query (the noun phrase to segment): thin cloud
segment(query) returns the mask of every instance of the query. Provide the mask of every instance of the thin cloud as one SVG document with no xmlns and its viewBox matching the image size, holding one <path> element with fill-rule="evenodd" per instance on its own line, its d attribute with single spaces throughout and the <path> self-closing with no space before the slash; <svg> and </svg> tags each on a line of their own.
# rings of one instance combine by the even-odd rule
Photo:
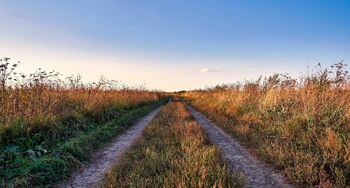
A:
<svg viewBox="0 0 350 188">
<path fill-rule="evenodd" d="M 216 69 L 206 68 L 202 68 L 204 69 L 200 69 L 199 72 L 199 73 L 204 74 L 205 73 L 220 72 L 220 69 Z"/>
</svg>

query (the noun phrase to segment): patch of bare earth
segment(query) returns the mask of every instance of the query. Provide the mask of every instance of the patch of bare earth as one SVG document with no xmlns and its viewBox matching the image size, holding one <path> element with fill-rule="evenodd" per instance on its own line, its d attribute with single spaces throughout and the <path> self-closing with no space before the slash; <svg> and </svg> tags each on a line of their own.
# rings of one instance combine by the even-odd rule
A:
<svg viewBox="0 0 350 188">
<path fill-rule="evenodd" d="M 218 127 L 212 123 L 205 117 L 199 112 L 190 106 L 187 106 L 188 111 L 193 115 L 197 122 L 201 125 L 211 141 L 214 144 L 221 149 L 222 153 L 230 168 L 244 175 L 245 179 L 245 186 L 253 188 L 269 187 L 274 188 L 288 188 L 293 186 L 288 184 L 284 177 L 273 169 L 265 164 L 254 157 L 243 147 L 242 147 L 238 141 Z"/>
<path fill-rule="evenodd" d="M 68 181 L 62 183 L 57 187 L 74 188 L 78 188 L 82 187 L 86 188 L 93 187 L 98 187 L 98 183 L 104 176 L 107 172 L 118 160 L 121 156 L 136 139 L 141 135 L 142 131 L 149 123 L 159 111 L 161 107 L 159 107 L 146 116 L 141 119 L 137 123 L 124 133 L 115 138 L 93 157 L 93 162 L 84 167 L 80 170 L 71 176 Z"/>
</svg>

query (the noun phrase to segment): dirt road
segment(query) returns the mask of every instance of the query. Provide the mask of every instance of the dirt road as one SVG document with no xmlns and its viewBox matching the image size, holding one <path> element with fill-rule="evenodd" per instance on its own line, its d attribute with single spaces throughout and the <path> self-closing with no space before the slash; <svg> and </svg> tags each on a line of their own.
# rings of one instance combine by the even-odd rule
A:
<svg viewBox="0 0 350 188">
<path fill-rule="evenodd" d="M 201 125 L 213 144 L 220 148 L 227 163 L 230 168 L 244 175 L 246 187 L 253 188 L 259 187 L 288 188 L 293 186 L 288 184 L 284 177 L 273 169 L 268 166 L 254 157 L 231 136 L 212 123 L 200 113 L 190 106 L 186 106 L 189 112 L 193 115 L 197 122 Z M 98 187 L 98 183 L 108 171 L 117 161 L 123 153 L 124 153 L 137 137 L 139 137 L 143 130 L 159 111 L 161 107 L 159 107 L 148 115 L 143 118 L 127 131 L 123 134 L 117 137 L 94 157 L 93 162 L 78 172 L 75 173 L 68 181 L 63 183 L 60 187 L 72 188 L 89 187 Z"/>
</svg>

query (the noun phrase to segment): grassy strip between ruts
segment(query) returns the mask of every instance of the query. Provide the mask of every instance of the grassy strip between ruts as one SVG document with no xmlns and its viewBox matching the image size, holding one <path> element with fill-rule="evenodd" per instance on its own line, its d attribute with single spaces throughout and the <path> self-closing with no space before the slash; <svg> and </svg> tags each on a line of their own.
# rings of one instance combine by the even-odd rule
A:
<svg viewBox="0 0 350 188">
<path fill-rule="evenodd" d="M 185 109 L 182 103 L 178 102 L 173 102 L 165 106 L 162 110 L 144 131 L 142 136 L 123 156 L 118 164 L 109 172 L 101 183 L 102 187 L 242 187 L 243 181 L 241 176 L 227 169 L 218 149 L 210 144 L 199 126 Z"/>
<path fill-rule="evenodd" d="M 6 151 L 7 155 L 12 155 L 13 161 L 12 168 L 1 169 L 0 183 L 1 187 L 49 187 L 68 176 L 72 171 L 80 166 L 81 162 L 87 161 L 91 155 L 91 151 L 98 148 L 109 139 L 121 133 L 139 118 L 145 115 L 158 106 L 159 106 L 160 102 L 152 105 L 141 106 L 127 111 L 116 118 L 106 123 L 100 125 L 94 126 L 87 130 L 81 132 L 75 136 L 65 141 L 60 142 L 44 151 L 40 153 L 35 150 L 29 150 L 24 153 L 16 153 L 16 151 Z M 1 163 L 6 163 L 6 161 L 2 161 Z M 5 165 L 10 166 L 9 164 L 5 164 Z"/>
</svg>

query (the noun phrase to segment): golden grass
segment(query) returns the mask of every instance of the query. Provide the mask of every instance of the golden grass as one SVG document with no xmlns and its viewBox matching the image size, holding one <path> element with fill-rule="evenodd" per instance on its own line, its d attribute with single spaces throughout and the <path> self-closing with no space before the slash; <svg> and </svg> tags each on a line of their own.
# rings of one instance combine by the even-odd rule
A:
<svg viewBox="0 0 350 188">
<path fill-rule="evenodd" d="M 350 186 L 350 92 L 349 77 L 343 69 L 345 65 L 341 62 L 335 65 L 334 71 L 323 70 L 299 79 L 293 79 L 287 76 L 276 75 L 264 80 L 259 80 L 255 82 L 249 82 L 243 85 L 225 85 L 210 89 L 190 92 L 183 94 L 192 104 L 220 126 L 240 139 L 252 152 L 281 169 L 286 176 L 297 184 L 304 186 L 337 187 Z"/>
<path fill-rule="evenodd" d="M 80 116 L 90 112 L 94 115 L 99 118 L 97 114 L 111 107 L 125 109 L 134 107 L 159 100 L 164 95 L 159 92 L 154 92 L 148 91 L 142 88 L 130 88 L 120 84 L 119 82 L 102 78 L 96 83 L 86 84 L 82 84 L 80 76 L 70 76 L 63 80 L 58 72 L 47 72 L 39 69 L 34 73 L 27 75 L 14 72 L 19 63 L 11 63 L 8 58 L 0 59 L 0 132 L 5 130 L 15 124 L 24 124 L 23 128 L 30 129 L 31 124 L 49 124 L 65 117 L 74 116 Z"/>
<path fill-rule="evenodd" d="M 36 118 L 52 118 L 70 115 L 82 112 L 83 111 L 90 111 L 99 110 L 107 106 L 116 105 L 122 107 L 135 106 L 146 102 L 158 100 L 160 96 L 159 93 L 139 90 L 104 90 L 93 88 L 65 89 L 67 88 L 52 88 L 45 85 L 43 86 L 37 86 L 30 88 L 21 88 L 9 89 L 0 93 L 1 97 L 0 104 L 0 123 L 3 125 L 18 119 L 28 120 Z"/>
</svg>

